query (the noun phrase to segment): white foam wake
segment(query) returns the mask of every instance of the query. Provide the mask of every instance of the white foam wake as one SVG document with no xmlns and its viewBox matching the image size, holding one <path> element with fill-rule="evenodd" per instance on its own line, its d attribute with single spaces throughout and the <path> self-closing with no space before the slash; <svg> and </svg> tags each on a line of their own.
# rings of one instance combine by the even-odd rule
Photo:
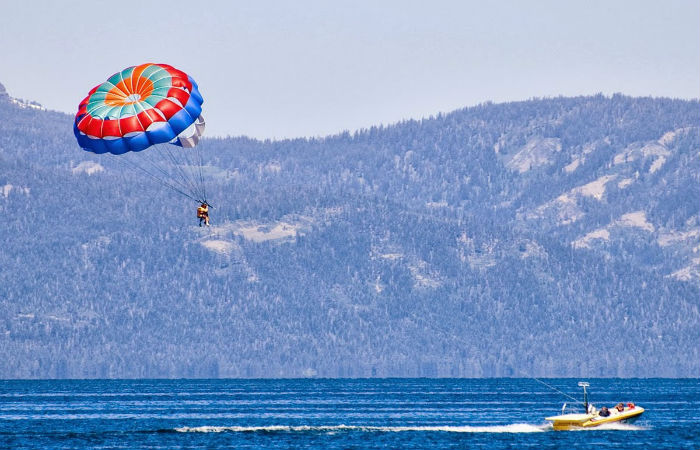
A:
<svg viewBox="0 0 700 450">
<path fill-rule="evenodd" d="M 583 428 L 576 429 L 574 430 L 591 431 L 603 431 L 607 430 L 630 431 L 639 431 L 648 430 L 649 428 L 638 425 L 628 423 L 618 422 L 614 422 L 610 423 L 606 423 L 595 427 Z"/>
<path fill-rule="evenodd" d="M 465 433 L 522 433 L 545 432 L 552 427 L 548 425 L 511 424 L 509 425 L 479 426 L 353 426 L 343 425 L 321 426 L 292 426 L 280 425 L 258 426 L 205 426 L 176 428 L 175 431 L 182 432 L 210 433 L 231 432 L 324 432 L 328 433 L 348 431 L 380 432 L 404 432 L 419 431 Z"/>
</svg>

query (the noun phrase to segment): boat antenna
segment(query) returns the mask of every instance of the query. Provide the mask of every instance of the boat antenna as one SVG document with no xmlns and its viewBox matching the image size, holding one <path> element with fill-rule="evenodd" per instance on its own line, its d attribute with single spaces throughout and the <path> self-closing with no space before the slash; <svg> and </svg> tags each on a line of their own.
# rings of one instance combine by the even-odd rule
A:
<svg viewBox="0 0 700 450">
<path fill-rule="evenodd" d="M 582 381 L 577 383 L 579 387 L 583 387 L 584 395 L 584 403 L 585 413 L 587 414 L 589 410 L 589 406 L 588 401 L 587 392 L 586 388 L 590 386 L 591 385 L 587 382 Z"/>
</svg>

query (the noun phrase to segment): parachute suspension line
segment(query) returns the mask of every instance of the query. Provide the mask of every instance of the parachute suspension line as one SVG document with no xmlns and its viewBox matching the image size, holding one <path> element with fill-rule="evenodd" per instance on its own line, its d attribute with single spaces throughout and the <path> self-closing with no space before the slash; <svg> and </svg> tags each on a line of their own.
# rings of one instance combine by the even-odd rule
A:
<svg viewBox="0 0 700 450">
<path fill-rule="evenodd" d="M 160 184 L 182 195 L 195 201 L 198 201 L 189 194 L 171 183 L 168 183 L 165 179 L 158 176 L 153 173 L 146 168 L 134 162 L 124 158 L 120 158 L 115 156 L 113 160 L 118 162 L 122 167 L 127 169 L 134 168 L 144 173 Z"/>
<path fill-rule="evenodd" d="M 205 202 L 207 198 L 206 189 L 206 185 L 204 181 L 203 169 L 204 163 L 202 155 L 201 148 L 197 146 L 195 146 L 195 154 L 198 158 L 199 175 L 200 181 L 203 191 Z"/>
<path fill-rule="evenodd" d="M 194 199 L 194 196 L 189 194 L 195 193 L 193 189 L 181 180 L 175 177 L 163 167 L 163 163 L 157 161 L 151 153 L 144 153 L 139 155 L 140 159 L 141 160 L 149 165 L 152 171 L 160 173 L 162 177 L 159 177 L 152 172 L 147 171 L 146 168 L 131 160 L 134 155 L 130 154 L 116 159 L 127 161 L 133 166 L 145 172 L 162 184 L 175 190 L 181 193 L 185 191 L 189 193 L 187 196 Z"/>
<path fill-rule="evenodd" d="M 165 159 L 166 154 L 159 144 L 153 146 L 154 151 L 153 155 L 148 155 L 154 158 L 154 159 L 150 161 L 154 167 L 158 169 L 165 177 L 167 177 L 192 194 L 194 190 L 193 187 L 184 176 L 176 172 L 168 171 L 164 168 L 170 165 L 177 170 L 178 166 L 175 161 L 171 161 L 166 165 L 167 160 Z M 155 155 L 157 155 L 161 165 L 159 166 L 157 162 L 155 161 Z"/>
<path fill-rule="evenodd" d="M 180 175 L 183 182 L 189 186 L 192 192 L 202 204 L 206 201 L 206 192 L 204 188 L 204 179 L 200 177 L 199 180 L 196 173 L 196 165 L 191 159 L 188 153 L 189 148 L 184 148 L 174 149 L 168 146 L 164 145 L 164 152 L 175 168 Z M 160 145 L 156 145 L 159 151 L 162 149 Z"/>
<path fill-rule="evenodd" d="M 206 192 L 206 188 L 202 174 L 202 161 L 201 154 L 198 147 L 196 145 L 195 147 L 182 149 L 183 153 L 188 165 L 191 169 L 191 174 L 193 179 L 198 181 L 196 183 L 199 188 L 200 195 L 205 203 L 207 198 Z M 193 158 L 191 158 L 189 152 L 193 152 Z"/>
<path fill-rule="evenodd" d="M 198 201 L 194 197 L 183 191 L 174 185 L 167 182 L 163 179 L 155 175 L 145 168 L 127 159 L 120 157 L 116 155 L 112 155 L 111 160 L 116 161 L 123 167 L 127 169 L 134 168 L 143 172 L 162 185 L 182 195 L 195 201 Z"/>
<path fill-rule="evenodd" d="M 195 147 L 191 149 L 193 152 L 193 161 L 194 165 L 193 176 L 198 180 L 198 184 L 201 188 L 202 196 L 206 201 L 206 191 L 201 174 L 202 172 L 201 162 L 201 158 L 198 151 Z"/>
<path fill-rule="evenodd" d="M 160 177 L 152 173 L 145 168 L 138 165 L 130 161 L 131 164 L 135 167 L 148 175 L 165 187 L 169 188 L 182 195 L 196 202 L 199 201 L 189 193 L 185 190 L 181 189 L 181 183 L 175 184 L 171 183 Z M 168 176 L 167 172 L 162 172 L 167 176 Z M 180 185 L 180 187 L 177 186 Z"/>
<path fill-rule="evenodd" d="M 200 149 L 196 146 L 192 148 L 182 148 L 189 167 L 192 168 L 191 174 L 193 179 L 195 179 L 203 202 L 207 201 L 206 187 L 204 180 L 202 166 L 203 164 Z M 192 158 L 190 158 L 189 151 L 193 152 Z"/>
<path fill-rule="evenodd" d="M 198 185 L 201 190 L 201 195 L 205 203 L 207 199 L 206 186 L 203 174 L 203 159 L 200 147 L 196 146 L 188 149 L 183 149 L 185 152 L 185 157 L 187 158 L 189 166 L 193 168 L 193 178 L 198 179 Z M 189 159 L 189 155 L 187 152 L 191 150 L 193 153 L 193 160 Z"/>
<path fill-rule="evenodd" d="M 171 176 L 176 180 L 178 175 L 179 177 L 180 184 L 186 187 L 198 201 L 202 202 L 202 195 L 200 190 L 197 186 L 196 180 L 186 172 L 181 160 L 178 160 L 174 154 L 171 148 L 166 145 L 158 144 L 153 147 L 155 147 L 163 160 L 168 159 L 173 167 L 173 173 Z M 184 157 L 186 162 L 186 156 Z"/>
</svg>

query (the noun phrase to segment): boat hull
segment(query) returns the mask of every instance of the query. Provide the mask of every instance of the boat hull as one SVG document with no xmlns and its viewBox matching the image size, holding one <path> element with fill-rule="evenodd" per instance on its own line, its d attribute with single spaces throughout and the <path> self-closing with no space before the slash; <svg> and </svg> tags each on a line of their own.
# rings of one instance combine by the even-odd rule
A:
<svg viewBox="0 0 700 450">
<path fill-rule="evenodd" d="M 551 421 L 554 430 L 567 430 L 596 427 L 605 424 L 620 422 L 630 423 L 635 420 L 644 412 L 644 408 L 637 406 L 631 408 L 627 407 L 621 412 L 616 411 L 609 416 L 603 417 L 596 414 L 567 414 L 545 418 L 545 420 Z"/>
</svg>

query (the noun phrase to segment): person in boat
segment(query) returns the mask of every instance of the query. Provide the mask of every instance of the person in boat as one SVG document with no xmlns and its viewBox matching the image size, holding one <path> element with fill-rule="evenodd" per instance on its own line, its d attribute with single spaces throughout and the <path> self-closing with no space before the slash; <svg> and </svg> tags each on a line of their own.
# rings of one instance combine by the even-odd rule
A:
<svg viewBox="0 0 700 450">
<path fill-rule="evenodd" d="M 602 406 L 598 414 L 602 417 L 606 417 L 610 416 L 610 412 L 608 408 L 604 406 Z"/>
<path fill-rule="evenodd" d="M 210 226 L 209 219 L 208 208 L 208 204 L 204 201 L 197 209 L 197 216 L 199 220 L 199 226 L 201 227 L 203 222 L 206 226 Z"/>
<path fill-rule="evenodd" d="M 615 407 L 618 412 L 623 412 L 624 410 L 624 404 L 621 402 L 615 406 Z"/>
</svg>

